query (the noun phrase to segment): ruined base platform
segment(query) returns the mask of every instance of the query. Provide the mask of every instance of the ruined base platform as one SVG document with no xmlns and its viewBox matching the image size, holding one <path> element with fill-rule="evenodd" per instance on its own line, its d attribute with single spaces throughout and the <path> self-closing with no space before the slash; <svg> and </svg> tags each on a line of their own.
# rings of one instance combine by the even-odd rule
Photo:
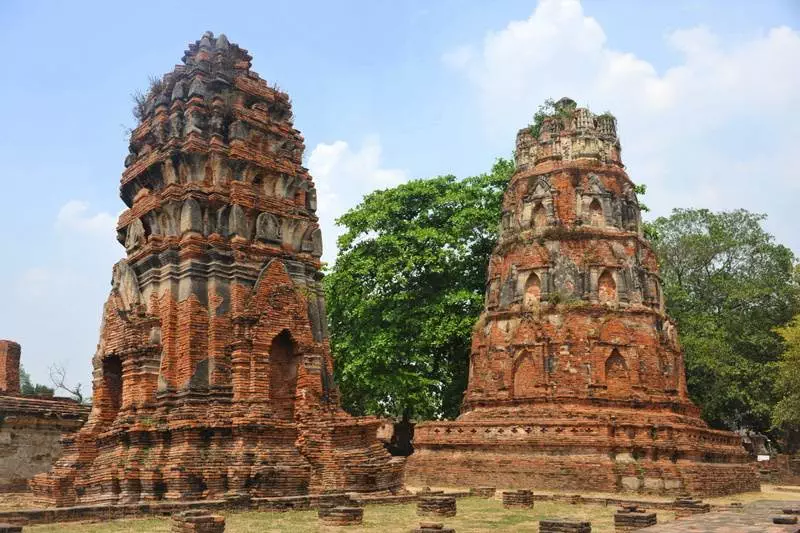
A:
<svg viewBox="0 0 800 533">
<path fill-rule="evenodd" d="M 511 488 L 529 488 L 556 491 L 632 492 L 655 494 L 674 494 L 721 495 L 761 490 L 757 469 L 741 448 L 736 435 L 698 425 L 699 419 L 675 413 L 638 411 L 619 408 L 612 411 L 594 408 L 592 418 L 581 405 L 561 406 L 562 413 L 541 409 L 536 418 L 516 417 L 506 409 L 507 418 L 491 418 L 501 413 L 500 409 L 485 413 L 472 412 L 453 422 L 433 422 L 417 424 L 414 438 L 415 452 L 407 461 L 404 481 L 410 485 L 455 486 L 474 486 L 479 483 Z"/>
</svg>

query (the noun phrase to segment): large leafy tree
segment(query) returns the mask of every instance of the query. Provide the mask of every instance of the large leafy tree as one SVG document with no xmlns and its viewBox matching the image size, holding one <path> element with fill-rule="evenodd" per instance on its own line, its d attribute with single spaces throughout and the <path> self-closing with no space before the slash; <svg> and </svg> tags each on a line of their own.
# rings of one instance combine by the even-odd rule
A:
<svg viewBox="0 0 800 533">
<path fill-rule="evenodd" d="M 686 358 L 688 387 L 693 399 L 702 407 L 705 419 L 717 427 L 745 427 L 765 431 L 770 428 L 770 415 L 779 396 L 774 383 L 778 360 L 784 348 L 783 341 L 773 328 L 787 323 L 798 310 L 798 291 L 793 276 L 794 256 L 790 249 L 778 244 L 761 226 L 764 216 L 743 210 L 716 213 L 703 209 L 676 209 L 671 216 L 658 218 L 649 228 L 659 257 L 668 312 L 677 320 Z"/>
<path fill-rule="evenodd" d="M 775 330 L 785 342 L 786 349 L 781 357 L 776 385 L 780 395 L 780 399 L 773 410 L 772 417 L 774 425 L 783 431 L 789 452 L 796 452 L 800 443 L 800 315 L 796 315 L 789 324 Z"/>
<path fill-rule="evenodd" d="M 377 191 L 365 197 L 362 203 L 336 221 L 347 229 L 338 241 L 339 253 L 335 264 L 325 279 L 332 349 L 336 357 L 336 375 L 342 386 L 344 407 L 357 414 L 404 415 L 424 418 L 457 416 L 466 381 L 472 328 L 482 309 L 488 260 L 496 239 L 501 213 L 502 196 L 513 170 L 513 163 L 500 158 L 489 173 L 460 180 L 452 176 L 414 180 L 391 189 Z"/>
</svg>

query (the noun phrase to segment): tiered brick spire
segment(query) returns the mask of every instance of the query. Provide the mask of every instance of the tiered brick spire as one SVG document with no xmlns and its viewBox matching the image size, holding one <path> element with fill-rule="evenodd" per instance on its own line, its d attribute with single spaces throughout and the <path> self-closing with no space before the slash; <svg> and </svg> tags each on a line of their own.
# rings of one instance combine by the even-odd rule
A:
<svg viewBox="0 0 800 533">
<path fill-rule="evenodd" d="M 94 405 L 89 421 L 51 473 L 33 481 L 36 495 L 59 503 L 207 498 L 233 492 L 269 497 L 326 490 L 387 491 L 399 488 L 402 463 L 391 459 L 375 436 L 378 420 L 351 418 L 339 408 L 339 394 L 333 382 L 320 271 L 321 237 L 316 214 L 316 190 L 302 163 L 303 138 L 293 126 L 289 98 L 251 72 L 248 51 L 208 32 L 188 49 L 181 64 L 154 84 L 138 112 L 142 119 L 132 136 L 119 191 L 128 208 L 119 218 L 118 236 L 128 255 L 114 267 L 112 292 L 106 305 L 99 344 L 94 359 Z"/>
<path fill-rule="evenodd" d="M 483 484 L 575 490 L 728 493 L 759 487 L 757 478 L 736 434 L 709 429 L 687 396 L 683 356 L 673 322 L 666 316 L 656 258 L 648 242 L 642 236 L 639 207 L 633 185 L 622 165 L 615 121 L 611 115 L 595 115 L 566 98 L 556 103 L 554 115 L 544 121 L 537 135 L 528 127 L 517 135 L 516 168 L 505 195 L 501 234 L 488 269 L 486 305 L 474 332 L 468 384 L 460 417 L 456 422 L 419 424 L 415 430 L 415 453 L 408 465 L 407 478 L 431 485 Z"/>
</svg>

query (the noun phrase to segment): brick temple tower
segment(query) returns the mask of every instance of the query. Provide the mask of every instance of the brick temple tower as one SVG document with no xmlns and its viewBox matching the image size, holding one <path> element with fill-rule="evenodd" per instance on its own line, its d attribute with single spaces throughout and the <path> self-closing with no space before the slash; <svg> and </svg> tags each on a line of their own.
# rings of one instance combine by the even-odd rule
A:
<svg viewBox="0 0 800 533">
<path fill-rule="evenodd" d="M 642 234 L 639 203 L 621 160 L 615 120 L 611 115 L 595 115 L 566 98 L 557 103 L 554 115 L 544 121 L 537 136 L 529 127 L 517 133 L 516 168 L 505 195 L 500 237 L 489 264 L 485 308 L 474 330 L 468 383 L 460 417 L 455 421 L 417 424 L 414 441 L 416 451 L 407 464 L 406 481 L 432 485 L 490 484 L 551 489 L 718 494 L 759 489 L 756 471 L 734 433 L 709 429 L 687 395 L 683 355 L 674 325 L 666 315 L 656 257 Z"/>
<path fill-rule="evenodd" d="M 321 285 L 321 237 L 316 215 L 317 197 L 311 177 L 302 165 L 303 138 L 293 126 L 289 97 L 250 71 L 251 56 L 224 36 L 207 33 L 185 53 L 182 64 L 154 84 L 139 108 L 140 124 L 133 130 L 119 190 L 128 209 L 118 218 L 118 237 L 128 256 L 114 266 L 111 294 L 105 305 L 99 343 L 93 362 L 93 408 L 86 426 L 76 435 L 50 473 L 39 476 L 30 484 L 37 496 L 60 505 L 94 502 L 133 502 L 166 499 L 200 499 L 228 495 L 277 496 L 332 491 L 392 491 L 399 488 L 403 462 L 390 457 L 376 437 L 378 419 L 351 417 L 340 409 L 327 337 L 325 305 Z"/>
</svg>

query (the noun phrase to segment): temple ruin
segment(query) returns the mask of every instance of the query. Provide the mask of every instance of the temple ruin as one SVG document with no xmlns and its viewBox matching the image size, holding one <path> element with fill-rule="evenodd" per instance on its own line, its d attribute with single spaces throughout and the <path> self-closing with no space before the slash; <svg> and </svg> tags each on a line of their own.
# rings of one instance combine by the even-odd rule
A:
<svg viewBox="0 0 800 533">
<path fill-rule="evenodd" d="M 614 116 L 596 115 L 563 98 L 537 131 L 532 126 L 518 131 L 515 156 L 516 169 L 504 197 L 501 234 L 489 264 L 485 308 L 474 330 L 468 385 L 457 421 L 417 423 L 414 438 L 415 451 L 407 464 L 406 481 L 422 485 L 473 486 L 478 484 L 556 490 L 721 494 L 760 489 L 757 472 L 735 433 L 708 429 L 687 394 L 683 356 L 675 326 L 666 315 L 656 257 L 643 234 L 635 189 L 622 164 Z"/>
<path fill-rule="evenodd" d="M 0 492 L 26 492 L 29 479 L 35 475 L 49 470 L 62 451 L 62 443 L 81 427 L 89 415 L 89 408 L 70 398 L 22 395 L 20 385 L 20 369 L 21 347 L 18 343 L 8 340 L 0 340 Z"/>
<path fill-rule="evenodd" d="M 128 255 L 114 266 L 111 293 L 105 305 L 98 347 L 93 359 L 93 407 L 88 421 L 50 472 L 36 477 L 31 484 L 36 498 L 58 504 L 194 499 L 230 496 L 286 496 L 331 491 L 390 492 L 400 488 L 404 458 L 392 458 L 376 438 L 377 418 L 353 418 L 341 410 L 328 343 L 320 267 L 322 243 L 316 215 L 317 195 L 310 175 L 302 165 L 303 138 L 293 126 L 289 97 L 250 71 L 251 56 L 223 35 L 205 34 L 185 52 L 183 63 L 154 83 L 137 110 L 141 121 L 132 132 L 119 192 L 128 209 L 118 218 L 118 237 Z"/>
</svg>

